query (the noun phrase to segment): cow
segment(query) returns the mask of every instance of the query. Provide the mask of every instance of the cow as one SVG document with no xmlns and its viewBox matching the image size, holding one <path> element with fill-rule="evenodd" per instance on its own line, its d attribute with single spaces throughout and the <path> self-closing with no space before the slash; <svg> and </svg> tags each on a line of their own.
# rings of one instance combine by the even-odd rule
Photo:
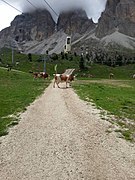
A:
<svg viewBox="0 0 135 180">
<path fill-rule="evenodd" d="M 71 73 L 71 75 L 61 74 L 54 74 L 54 83 L 53 87 L 55 88 L 55 83 L 56 83 L 58 88 L 60 88 L 59 85 L 59 83 L 64 82 L 66 82 L 66 89 L 68 87 L 67 84 L 69 83 L 70 86 L 71 84 L 70 85 L 71 81 L 73 81 L 75 77 L 75 75 L 74 77 Z"/>
<path fill-rule="evenodd" d="M 44 79 L 49 77 L 48 73 L 44 72 L 33 72 L 34 79 L 40 78 L 44 78 Z"/>
<path fill-rule="evenodd" d="M 135 78 L 135 74 L 134 73 L 132 77 L 133 77 L 134 80 Z"/>
<path fill-rule="evenodd" d="M 112 73 L 110 73 L 109 76 L 110 79 L 113 79 L 114 78 L 114 74 Z"/>
</svg>

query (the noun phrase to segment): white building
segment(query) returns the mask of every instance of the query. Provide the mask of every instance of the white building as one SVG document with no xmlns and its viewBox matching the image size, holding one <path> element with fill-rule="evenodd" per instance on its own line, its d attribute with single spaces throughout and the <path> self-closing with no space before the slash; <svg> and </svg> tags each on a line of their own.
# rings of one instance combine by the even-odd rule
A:
<svg viewBox="0 0 135 180">
<path fill-rule="evenodd" d="M 67 36 L 66 41 L 66 43 L 64 47 L 64 53 L 68 53 L 71 52 L 71 37 L 69 36 Z"/>
</svg>

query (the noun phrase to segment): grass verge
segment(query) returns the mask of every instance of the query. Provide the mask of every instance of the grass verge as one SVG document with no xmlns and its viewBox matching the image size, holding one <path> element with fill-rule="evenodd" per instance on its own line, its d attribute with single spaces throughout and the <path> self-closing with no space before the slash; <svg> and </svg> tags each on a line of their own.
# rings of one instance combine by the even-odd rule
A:
<svg viewBox="0 0 135 180">
<path fill-rule="evenodd" d="M 29 104 L 34 101 L 36 97 L 40 95 L 49 84 L 50 82 L 49 80 L 45 80 L 41 79 L 33 80 L 32 75 L 26 73 L 14 71 L 8 72 L 6 70 L 2 69 L 0 69 L 0 136 L 5 135 L 8 133 L 8 127 L 12 125 L 17 123 L 16 120 L 18 119 L 17 114 L 20 112 L 24 111 Z M 12 115 L 14 116 L 9 116 Z"/>
<path fill-rule="evenodd" d="M 135 81 L 131 80 L 123 81 L 125 80 L 117 80 L 113 81 L 109 80 L 100 80 L 92 81 L 87 80 L 87 81 L 82 80 L 78 80 L 73 86 L 80 98 L 86 101 L 93 102 L 94 102 L 97 107 L 107 111 L 109 115 L 115 115 L 115 123 L 120 126 L 123 130 L 122 131 L 123 136 L 127 139 L 129 140 L 134 139 L 135 133 L 135 113 L 134 109 L 135 105 Z M 114 119 L 113 122 L 114 124 Z"/>
</svg>

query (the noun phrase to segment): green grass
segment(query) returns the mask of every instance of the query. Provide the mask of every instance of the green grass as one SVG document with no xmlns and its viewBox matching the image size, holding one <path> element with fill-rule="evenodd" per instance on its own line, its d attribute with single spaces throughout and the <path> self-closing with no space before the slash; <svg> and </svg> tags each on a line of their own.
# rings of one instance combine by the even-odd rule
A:
<svg viewBox="0 0 135 180">
<path fill-rule="evenodd" d="M 47 80 L 40 79 L 36 80 L 33 80 L 33 78 L 31 74 L 20 72 L 13 71 L 9 72 L 6 70 L 0 69 L 0 136 L 3 135 L 5 135 L 7 132 L 7 126 L 12 124 L 13 126 L 14 122 L 13 122 L 16 118 L 14 117 L 12 117 L 8 116 L 13 114 L 16 115 L 18 113 L 25 110 L 26 106 L 27 106 L 32 102 L 33 102 L 35 98 L 41 94 L 48 85 L 50 82 Z"/>
<path fill-rule="evenodd" d="M 10 49 L 1 49 L 0 52 L 0 57 L 2 60 L 2 64 L 0 64 L 0 66 L 5 67 L 9 64 L 12 65 L 13 69 L 19 70 L 25 72 L 33 71 L 34 72 L 42 72 L 44 69 L 44 62 L 40 61 L 39 63 L 39 59 L 41 59 L 40 55 L 34 54 L 32 54 L 32 61 L 31 63 L 28 59 L 28 55 L 24 54 L 21 54 L 15 51 L 14 54 L 14 64 L 12 64 L 12 53 Z M 54 60 L 50 58 L 49 59 L 46 63 L 46 69 L 47 73 L 49 73 L 52 77 L 55 72 L 54 71 L 54 67 L 57 63 L 58 67 L 57 69 L 58 73 L 60 73 L 64 72 L 65 69 L 69 68 L 73 68 L 78 69 L 79 61 L 79 57 L 73 57 L 73 60 L 70 59 L 70 54 L 68 60 L 66 59 L 61 59 L 61 55 L 58 55 L 58 59 Z M 42 59 L 44 59 L 44 55 L 42 55 Z M 17 66 L 16 62 L 20 62 L 19 63 Z"/>
<path fill-rule="evenodd" d="M 123 80 L 128 79 L 126 80 L 131 79 L 132 79 L 132 76 L 135 72 L 135 64 L 132 64 L 124 66 L 112 67 L 104 65 L 96 64 L 91 65 L 88 69 L 89 70 L 83 71 L 78 73 L 79 76 L 83 76 L 81 75 L 86 74 L 86 78 L 84 78 L 85 76 L 82 78 L 80 79 L 87 79 L 87 77 L 89 74 L 93 75 L 93 77 L 97 79 L 97 78 L 100 79 L 109 79 L 109 74 L 112 73 L 114 74 L 114 79 L 125 79 Z"/>
<path fill-rule="evenodd" d="M 112 115 L 114 115 L 123 121 L 117 121 L 116 119 L 116 122 L 119 126 L 129 128 L 129 132 L 130 131 L 135 133 L 135 82 L 134 80 L 130 80 L 126 81 L 122 80 L 116 81 L 118 80 L 112 81 L 114 80 L 102 80 L 92 81 L 77 80 L 73 85 L 73 86 L 77 93 L 83 100 L 87 101 L 94 102 L 97 107 L 105 110 Z M 134 122 L 134 125 L 131 126 L 130 123 L 128 125 L 124 120 L 125 118 L 129 119 L 130 122 Z M 123 132 L 123 133 L 126 137 L 126 133 Z"/>
<path fill-rule="evenodd" d="M 135 81 L 133 81 L 123 82 L 123 87 L 122 84 L 121 86 L 122 82 L 123 81 L 119 82 L 120 86 L 118 85 L 117 81 L 115 81 L 116 85 L 102 83 L 94 82 L 87 81 L 86 83 L 79 81 L 79 83 L 75 83 L 74 86 L 77 92 L 84 100 L 89 99 L 91 100 L 92 99 L 97 106 L 101 107 L 106 110 L 107 110 L 113 114 L 120 116 L 124 115 L 125 116 L 132 119 L 135 119 L 135 114 L 134 110 L 135 104 Z"/>
</svg>

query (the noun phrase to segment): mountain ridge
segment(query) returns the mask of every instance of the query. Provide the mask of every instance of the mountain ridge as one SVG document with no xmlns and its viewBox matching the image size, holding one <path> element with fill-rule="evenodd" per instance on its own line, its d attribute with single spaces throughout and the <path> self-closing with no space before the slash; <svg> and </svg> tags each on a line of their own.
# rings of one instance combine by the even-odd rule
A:
<svg viewBox="0 0 135 180">
<path fill-rule="evenodd" d="M 81 52 L 80 48 L 83 46 L 91 48 L 106 48 L 111 45 L 112 47 L 116 45 L 129 49 L 133 50 L 135 47 L 135 1 L 133 0 L 127 1 L 129 0 L 107 0 L 105 9 L 102 13 L 97 25 L 92 20 L 88 18 L 86 12 L 81 9 L 77 9 L 70 11 L 61 13 L 58 18 L 57 25 L 51 15 L 47 10 L 37 11 L 16 16 L 12 22 L 10 27 L 6 28 L 0 32 L 0 47 L 9 47 L 13 46 L 17 49 L 21 50 L 25 53 L 35 53 L 44 54 L 48 49 L 50 54 L 55 53 L 59 53 L 63 51 L 66 39 L 66 36 L 70 35 L 72 39 L 73 49 L 71 50 Z"/>
</svg>

